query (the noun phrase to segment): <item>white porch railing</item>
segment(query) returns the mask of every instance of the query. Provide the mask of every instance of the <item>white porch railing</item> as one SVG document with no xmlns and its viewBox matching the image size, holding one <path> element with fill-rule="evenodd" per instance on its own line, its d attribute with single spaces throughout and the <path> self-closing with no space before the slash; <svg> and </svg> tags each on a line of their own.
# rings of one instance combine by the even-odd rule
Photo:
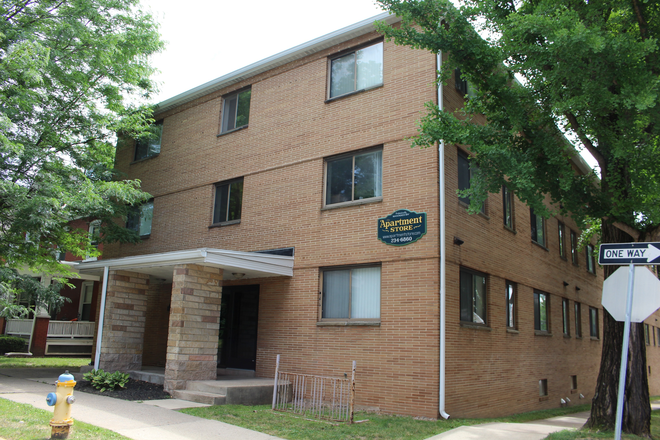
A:
<svg viewBox="0 0 660 440">
<path fill-rule="evenodd" d="M 62 321 L 50 321 L 49 324 L 47 337 L 51 338 L 53 337 L 82 338 L 94 338 L 95 322 Z"/>
<path fill-rule="evenodd" d="M 29 337 L 32 331 L 33 319 L 8 319 L 6 325 L 5 334 L 9 335 L 18 336 L 25 336 Z"/>
</svg>

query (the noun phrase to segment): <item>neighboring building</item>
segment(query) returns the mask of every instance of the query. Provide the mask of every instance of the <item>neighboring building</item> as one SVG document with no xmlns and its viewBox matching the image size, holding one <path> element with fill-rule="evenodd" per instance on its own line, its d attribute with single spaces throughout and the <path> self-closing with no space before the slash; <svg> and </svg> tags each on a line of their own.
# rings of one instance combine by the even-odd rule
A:
<svg viewBox="0 0 660 440">
<path fill-rule="evenodd" d="M 165 389 L 178 390 L 191 380 L 216 378 L 216 367 L 254 370 L 257 376 L 274 377 L 276 354 L 287 371 L 336 376 L 349 373 L 352 359 L 357 361 L 357 405 L 386 412 L 438 418 L 441 409 L 455 417 L 487 417 L 559 406 L 561 398 L 570 397 L 571 405 L 592 398 L 600 361 L 603 311 L 599 303 L 603 273 L 588 252 L 577 250 L 578 229 L 570 217 L 541 218 L 506 191 L 490 195 L 479 215 L 469 215 L 456 190 L 470 185 L 468 151 L 450 144 L 438 149 L 410 149 L 410 141 L 427 102 L 441 103 L 447 112 L 463 106 L 464 99 L 453 78 L 440 91 L 436 87 L 437 55 L 384 41 L 367 20 L 258 62 L 161 103 L 156 110 L 157 128 L 152 140 L 119 143 L 115 166 L 130 179 L 138 179 L 154 199 L 138 209 L 128 223 L 144 237 L 142 243 L 106 245 L 103 260 L 81 263 L 80 271 L 105 276 L 100 350 L 94 354 L 97 368 L 129 370 L 152 366 L 165 367 Z M 649 375 L 658 362 L 656 313 L 649 320 Z M 575 172 L 588 172 L 588 166 L 576 155 Z M 660 393 L 660 382 L 650 375 L 651 394 Z M 375 19 L 397 20 L 383 14 Z"/>
<path fill-rule="evenodd" d="M 68 266 L 75 275 L 66 280 L 72 286 L 64 286 L 59 293 L 67 299 L 59 310 L 46 310 L 37 307 L 36 317 L 32 312 L 26 319 L 8 319 L 0 318 L 0 334 L 4 334 L 22 337 L 28 342 L 27 351 L 36 356 L 61 355 L 91 355 L 95 327 L 96 310 L 100 285 L 98 276 L 87 274 L 81 274 L 77 272 L 78 263 L 82 261 L 97 261 L 97 256 L 84 259 L 67 252 L 58 255 L 60 261 Z M 98 234 L 99 221 L 90 221 L 86 219 L 78 219 L 70 222 L 71 229 L 81 229 L 89 232 L 91 238 Z M 52 277 L 27 271 L 20 271 L 37 278 L 43 283 L 48 284 L 52 283 Z M 99 252 L 103 250 L 103 244 L 98 243 Z M 35 306 L 26 302 L 26 306 Z"/>
</svg>

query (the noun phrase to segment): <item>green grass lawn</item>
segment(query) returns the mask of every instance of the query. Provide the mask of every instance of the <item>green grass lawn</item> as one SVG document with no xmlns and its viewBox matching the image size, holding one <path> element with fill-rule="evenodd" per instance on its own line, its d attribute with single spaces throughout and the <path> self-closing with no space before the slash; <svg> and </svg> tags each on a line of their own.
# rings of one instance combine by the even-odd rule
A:
<svg viewBox="0 0 660 440">
<path fill-rule="evenodd" d="M 0 398 L 0 433 L 0 438 L 8 440 L 40 440 L 49 439 L 51 435 L 51 428 L 48 423 L 52 417 L 52 412 L 47 411 L 35 408 L 31 405 L 15 403 L 15 402 Z M 119 440 L 128 438 L 114 432 L 78 421 L 74 421 L 68 439 L 73 440 Z"/>
<path fill-rule="evenodd" d="M 24 358 L 0 356 L 0 369 L 5 368 L 49 368 L 72 369 L 76 371 L 82 366 L 90 364 L 90 357 L 73 358 L 67 357 L 34 357 Z"/>
<path fill-rule="evenodd" d="M 460 426 L 494 422 L 510 422 L 519 423 L 589 410 L 589 404 L 563 408 L 531 412 L 498 419 L 464 419 L 434 420 L 417 420 L 411 417 L 386 415 L 358 412 L 355 417 L 355 421 L 369 420 L 351 425 L 308 420 L 285 413 L 273 412 L 269 406 L 250 406 L 228 405 L 185 409 L 181 412 L 199 417 L 217 420 L 291 440 L 327 440 L 362 439 L 385 440 L 422 440 Z"/>
</svg>

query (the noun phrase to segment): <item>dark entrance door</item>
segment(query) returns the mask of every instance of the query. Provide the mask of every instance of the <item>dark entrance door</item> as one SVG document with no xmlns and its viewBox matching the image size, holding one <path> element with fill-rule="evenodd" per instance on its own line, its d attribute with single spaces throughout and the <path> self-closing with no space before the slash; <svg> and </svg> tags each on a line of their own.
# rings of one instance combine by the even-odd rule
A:
<svg viewBox="0 0 660 440">
<path fill-rule="evenodd" d="M 258 307 L 259 297 L 259 285 L 251 285 L 249 286 L 235 286 L 223 287 L 222 296 L 219 339 L 218 356 L 218 367 L 255 370 L 257 340 Z"/>
</svg>

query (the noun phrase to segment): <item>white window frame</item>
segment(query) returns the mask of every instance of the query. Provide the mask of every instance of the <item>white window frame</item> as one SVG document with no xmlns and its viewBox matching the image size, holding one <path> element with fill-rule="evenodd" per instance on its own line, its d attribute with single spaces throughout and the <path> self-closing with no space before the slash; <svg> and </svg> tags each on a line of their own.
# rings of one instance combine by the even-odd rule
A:
<svg viewBox="0 0 660 440">
<path fill-rule="evenodd" d="M 151 137 L 145 135 L 145 137 L 136 139 L 135 142 L 133 160 L 135 162 L 158 156 L 160 152 L 162 144 L 163 120 L 159 120 L 152 125 L 151 130 L 157 132 L 152 134 L 156 135 Z M 138 150 L 141 143 L 147 143 L 147 150 L 143 156 L 138 157 Z"/>
<path fill-rule="evenodd" d="M 79 303 L 78 318 L 80 320 L 82 320 L 82 313 L 84 304 L 88 304 L 86 303 L 84 302 L 85 296 L 85 292 L 86 288 L 90 288 L 91 292 L 89 304 L 90 304 L 90 308 L 93 301 L 93 293 L 94 295 L 93 289 L 94 281 L 84 281 L 81 286 Z M 90 322 L 92 317 L 90 312 Z"/>
<path fill-rule="evenodd" d="M 488 317 L 489 307 L 488 301 L 489 289 L 488 274 L 464 267 L 460 267 L 459 276 L 459 319 L 462 324 L 485 326 L 489 325 Z M 477 301 L 475 285 L 476 276 L 483 279 L 483 297 L 480 305 L 483 310 L 481 317 L 477 312 Z M 463 274 L 471 277 L 469 289 L 469 297 L 463 295 L 463 290 L 466 286 L 463 285 Z M 463 313 L 464 309 L 469 311 L 470 315 L 470 319 L 464 319 Z M 469 300 L 469 304 L 464 303 L 464 299 Z"/>
<path fill-rule="evenodd" d="M 221 117 L 221 127 L 220 134 L 228 133 L 245 128 L 249 126 L 251 99 L 251 86 L 228 94 L 223 97 L 223 105 Z M 250 93 L 250 103 L 248 107 L 248 122 L 242 125 L 238 126 L 236 121 L 238 116 L 239 105 L 240 99 L 240 95 L 249 91 Z M 228 127 L 229 117 L 227 108 L 227 104 L 234 96 L 236 99 L 236 107 L 233 116 L 234 118 L 233 127 Z"/>
<path fill-rule="evenodd" d="M 134 207 L 130 208 L 133 209 L 139 210 L 137 230 L 138 235 L 143 238 L 150 237 L 153 226 L 153 218 L 154 202 L 154 198 Z M 143 206 L 151 204 L 151 219 L 149 229 L 149 233 L 142 233 L 141 231 L 143 220 L 142 222 L 143 214 Z M 126 227 L 135 231 L 135 229 L 129 227 L 129 221 L 127 218 Z M 133 215 L 130 213 L 129 211 L 129 215 Z"/>
<path fill-rule="evenodd" d="M 338 266 L 320 268 L 320 273 L 319 280 L 320 284 L 319 315 L 319 322 L 332 323 L 343 323 L 347 322 L 362 323 L 380 323 L 381 315 L 382 293 L 382 266 L 379 264 L 366 264 L 362 265 Z M 379 270 L 379 285 L 377 317 L 372 317 L 368 318 L 362 317 L 353 317 L 352 308 L 353 299 L 352 282 L 353 278 L 352 271 L 362 269 L 373 269 L 376 268 Z M 324 317 L 324 311 L 323 307 L 327 293 L 325 290 L 325 277 L 328 272 L 346 271 L 347 270 L 351 271 L 349 278 L 348 308 L 346 317 L 336 317 L 330 318 Z"/>
<path fill-rule="evenodd" d="M 547 249 L 547 244 L 548 240 L 546 228 L 546 219 L 540 215 L 535 212 L 533 208 L 530 208 L 530 225 L 532 229 L 531 232 L 536 232 L 536 238 L 533 233 L 530 234 L 532 241 L 542 247 Z M 541 235 L 543 239 L 541 242 L 539 239 L 539 218 L 541 222 Z"/>
<path fill-rule="evenodd" d="M 216 183 L 214 186 L 214 199 L 212 217 L 212 225 L 226 225 L 240 223 L 243 211 L 243 194 L 245 186 L 244 185 L 244 178 L 240 178 Z M 215 215 L 218 199 L 219 190 L 227 186 L 227 209 L 226 214 L 229 215 L 229 208 L 231 201 L 231 197 L 232 185 L 239 182 L 240 182 L 242 187 L 241 189 L 240 212 L 238 218 L 229 220 L 225 219 L 220 219 L 220 221 L 215 221 Z"/>
<path fill-rule="evenodd" d="M 383 192 L 383 150 L 382 146 L 378 146 L 329 157 L 324 159 L 323 199 L 323 208 L 332 208 L 356 204 L 375 202 L 381 201 L 383 198 L 382 194 Z M 377 151 L 381 151 L 380 162 L 380 196 L 376 196 L 362 199 L 355 199 L 355 158 L 360 155 L 372 153 Z M 331 203 L 327 203 L 328 191 L 328 164 L 335 161 L 348 158 L 349 157 L 353 157 L 352 167 L 351 200 L 347 201 Z"/>
<path fill-rule="evenodd" d="M 372 42 L 341 53 L 333 56 L 328 59 L 327 76 L 327 100 L 333 100 L 342 97 L 348 96 L 359 92 L 373 89 L 382 86 L 384 82 L 384 43 L 381 39 L 380 41 Z M 366 87 L 358 88 L 358 80 L 359 82 L 357 71 L 354 67 L 354 80 L 353 89 L 350 91 L 332 96 L 332 68 L 333 62 L 339 59 L 358 52 L 362 50 L 377 46 L 380 45 L 381 49 L 381 79 L 380 83 L 376 83 Z M 354 66 L 358 64 L 354 62 Z"/>
<path fill-rule="evenodd" d="M 94 236 L 99 234 L 98 233 L 94 234 L 98 230 L 100 230 L 101 224 L 101 220 L 95 220 L 89 223 L 88 233 L 88 237 L 91 244 L 98 249 L 98 241 L 94 242 Z M 84 261 L 95 261 L 99 258 L 95 256 L 93 257 L 87 255 Z"/>
</svg>

